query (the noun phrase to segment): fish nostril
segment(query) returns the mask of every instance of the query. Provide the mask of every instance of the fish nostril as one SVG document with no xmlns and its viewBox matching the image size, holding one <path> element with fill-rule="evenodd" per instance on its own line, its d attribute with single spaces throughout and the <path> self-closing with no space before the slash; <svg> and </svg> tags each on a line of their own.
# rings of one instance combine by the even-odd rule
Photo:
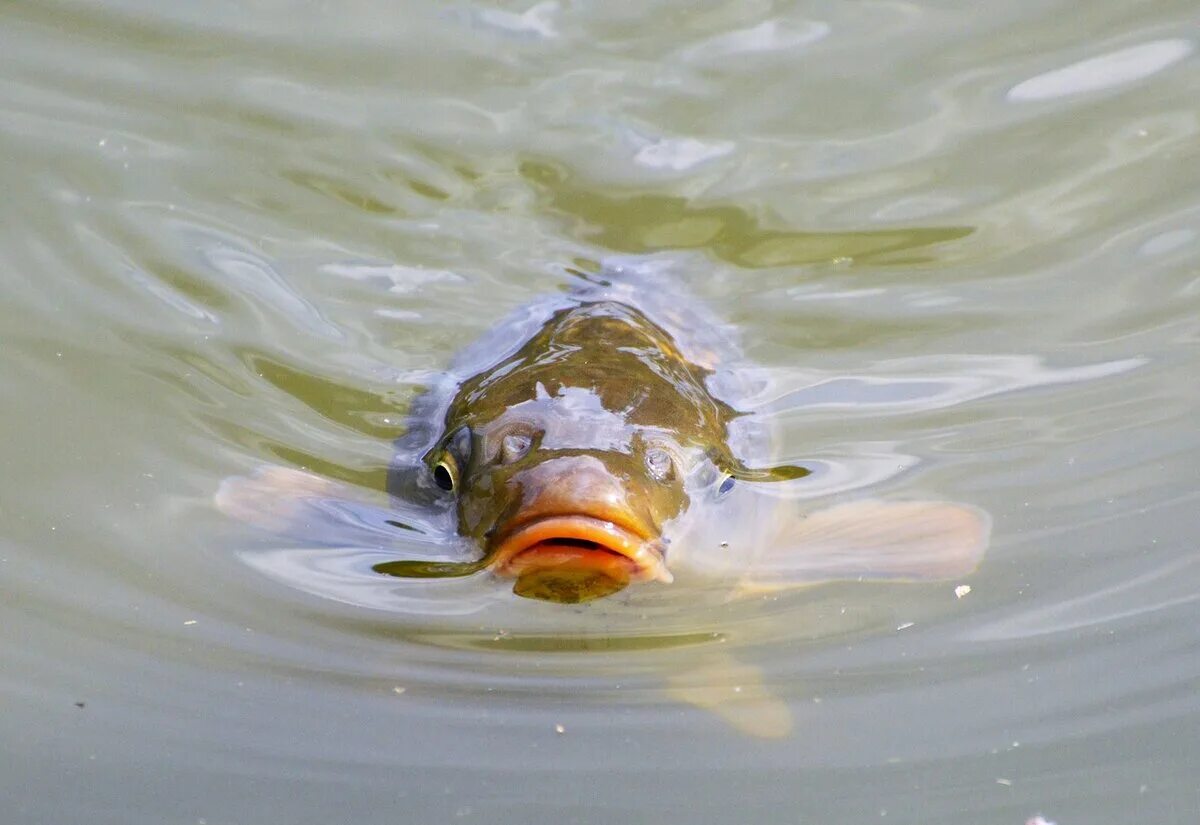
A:
<svg viewBox="0 0 1200 825">
<path fill-rule="evenodd" d="M 515 463 L 527 454 L 532 445 L 532 437 L 524 433 L 509 433 L 502 438 L 499 457 L 502 464 L 508 464 Z"/>
<path fill-rule="evenodd" d="M 661 482 L 669 481 L 674 475 L 674 463 L 670 455 L 664 450 L 660 448 L 652 448 L 646 453 L 645 460 L 646 465 L 652 476 L 657 480 Z"/>
</svg>

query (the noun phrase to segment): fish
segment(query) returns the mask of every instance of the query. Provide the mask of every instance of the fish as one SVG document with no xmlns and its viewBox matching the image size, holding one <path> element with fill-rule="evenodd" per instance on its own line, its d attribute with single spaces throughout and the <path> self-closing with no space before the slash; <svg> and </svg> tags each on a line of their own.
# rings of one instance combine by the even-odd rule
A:
<svg viewBox="0 0 1200 825">
<path fill-rule="evenodd" d="M 780 492 L 803 486 L 813 470 L 801 464 L 770 462 L 779 441 L 768 420 L 743 403 L 755 393 L 755 372 L 737 346 L 736 330 L 687 292 L 686 281 L 665 266 L 607 264 L 597 272 L 571 270 L 567 289 L 523 305 L 458 356 L 443 375 L 412 403 L 407 430 L 396 442 L 384 502 L 369 500 L 357 488 L 295 468 L 272 466 L 223 481 L 214 498 L 223 513 L 277 533 L 332 543 L 386 543 L 389 534 L 426 533 L 453 547 L 456 559 L 399 558 L 374 564 L 375 574 L 407 578 L 482 576 L 510 584 L 518 597 L 564 604 L 587 603 L 632 588 L 680 587 L 679 579 L 722 583 L 733 597 L 799 588 L 835 580 L 934 581 L 964 577 L 978 566 L 990 537 L 990 518 L 979 508 L 951 501 L 852 499 L 805 513 L 797 498 Z M 785 712 L 759 690 L 742 690 L 741 704 L 675 679 L 678 697 L 723 713 L 736 726 L 757 733 L 780 729 Z M 748 673 L 747 666 L 720 660 L 723 671 Z"/>
<path fill-rule="evenodd" d="M 463 378 L 448 401 L 436 403 L 431 419 L 441 423 L 433 444 L 420 429 L 398 449 L 389 487 L 395 497 L 454 508 L 458 533 L 480 548 L 494 576 L 513 579 L 516 595 L 570 604 L 593 600 L 637 582 L 671 583 L 672 535 L 693 503 L 722 497 L 741 479 L 799 479 L 810 471 L 794 465 L 752 470 L 736 459 L 727 444 L 729 427 L 739 413 L 709 389 L 716 362 L 712 342 L 689 359 L 683 350 L 686 324 L 714 326 L 695 310 L 663 312 L 661 321 L 650 316 L 629 279 L 609 272 L 613 280 L 580 284 L 565 301 L 540 306 L 528 336 L 502 323 L 503 334 L 517 344 Z M 401 563 L 381 566 L 378 571 L 400 576 L 417 568 Z M 641 289 L 663 303 L 663 283 Z"/>
</svg>

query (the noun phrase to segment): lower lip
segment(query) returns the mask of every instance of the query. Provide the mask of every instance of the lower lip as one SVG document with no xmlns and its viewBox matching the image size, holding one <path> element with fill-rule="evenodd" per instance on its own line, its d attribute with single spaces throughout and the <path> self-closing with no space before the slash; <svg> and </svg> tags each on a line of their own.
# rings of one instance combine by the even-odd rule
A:
<svg viewBox="0 0 1200 825">
<path fill-rule="evenodd" d="M 596 571 L 616 580 L 629 581 L 637 571 L 637 564 L 628 556 L 600 547 L 583 547 L 556 543 L 551 540 L 542 542 L 519 552 L 504 564 L 504 574 L 518 576 L 534 570 L 548 570 L 554 568 Z"/>
<path fill-rule="evenodd" d="M 516 579 L 512 592 L 525 598 L 560 603 L 576 603 L 585 602 L 615 593 L 628 585 L 638 571 L 637 564 L 628 557 L 599 545 L 592 547 L 558 543 L 551 539 L 534 545 L 514 555 L 505 566 L 504 572 Z"/>
</svg>

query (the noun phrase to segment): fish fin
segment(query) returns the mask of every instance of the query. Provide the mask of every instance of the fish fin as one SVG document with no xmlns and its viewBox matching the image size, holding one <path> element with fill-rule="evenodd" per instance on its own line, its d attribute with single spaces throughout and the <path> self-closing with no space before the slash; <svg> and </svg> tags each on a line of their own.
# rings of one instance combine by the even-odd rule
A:
<svg viewBox="0 0 1200 825">
<path fill-rule="evenodd" d="M 383 495 L 371 496 L 369 491 L 296 469 L 277 466 L 265 466 L 246 476 L 233 476 L 223 480 L 214 495 L 214 503 L 218 510 L 229 517 L 279 535 L 318 543 L 380 545 L 394 541 L 400 529 L 410 536 L 413 528 L 397 520 L 397 514 Z"/>
<path fill-rule="evenodd" d="M 781 525 L 778 534 L 756 552 L 741 581 L 742 592 L 764 592 L 834 580 L 934 581 L 958 578 L 971 573 L 981 561 L 990 533 L 990 519 L 985 512 L 966 505 L 950 502 L 861 500 L 829 507 Z"/>
<path fill-rule="evenodd" d="M 761 738 L 783 738 L 791 733 L 793 726 L 792 712 L 786 703 L 769 692 L 763 683 L 761 668 L 737 661 L 727 654 L 722 652 L 712 656 L 695 668 L 667 677 L 667 692 L 670 697 L 713 713 L 742 733 Z"/>
</svg>

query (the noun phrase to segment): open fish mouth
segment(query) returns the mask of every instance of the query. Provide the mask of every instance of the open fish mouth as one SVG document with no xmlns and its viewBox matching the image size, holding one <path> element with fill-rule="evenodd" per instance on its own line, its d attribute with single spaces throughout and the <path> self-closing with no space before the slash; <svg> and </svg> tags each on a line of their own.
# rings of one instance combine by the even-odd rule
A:
<svg viewBox="0 0 1200 825">
<path fill-rule="evenodd" d="M 627 526 L 587 515 L 565 515 L 541 518 L 518 526 L 496 543 L 491 565 L 496 574 L 521 579 L 533 576 L 558 574 L 568 577 L 590 572 L 624 584 L 635 581 L 657 581 L 668 583 L 674 579 L 666 566 L 660 542 L 652 540 Z"/>
</svg>

